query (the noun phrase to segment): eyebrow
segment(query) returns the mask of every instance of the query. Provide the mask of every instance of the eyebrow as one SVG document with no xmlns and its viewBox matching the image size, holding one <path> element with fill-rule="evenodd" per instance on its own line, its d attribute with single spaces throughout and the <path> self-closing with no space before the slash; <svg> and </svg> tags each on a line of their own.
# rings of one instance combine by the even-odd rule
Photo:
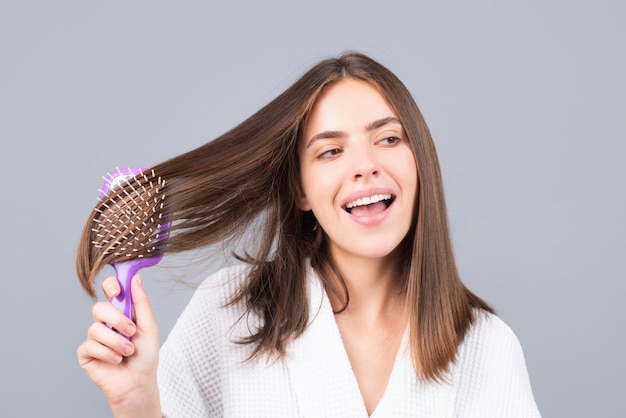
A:
<svg viewBox="0 0 626 418">
<path fill-rule="evenodd" d="M 316 141 L 322 139 L 329 139 L 345 137 L 346 135 L 345 131 L 333 130 L 327 130 L 319 133 L 311 137 L 307 143 L 306 148 L 308 148 Z M 400 120 L 395 117 L 390 116 L 388 117 L 382 118 L 369 123 L 365 126 L 365 130 L 369 132 L 384 126 L 390 123 L 395 123 L 401 125 Z"/>
</svg>

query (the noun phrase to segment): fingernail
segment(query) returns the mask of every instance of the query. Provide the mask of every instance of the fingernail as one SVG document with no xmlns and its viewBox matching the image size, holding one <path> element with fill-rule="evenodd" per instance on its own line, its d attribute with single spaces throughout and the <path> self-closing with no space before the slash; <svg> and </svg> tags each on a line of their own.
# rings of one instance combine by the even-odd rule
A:
<svg viewBox="0 0 626 418">
<path fill-rule="evenodd" d="M 125 328 L 124 330 L 124 334 L 128 336 L 132 336 L 134 334 L 135 330 L 135 326 L 133 323 L 129 323 Z"/>
<path fill-rule="evenodd" d="M 133 347 L 131 345 L 127 345 L 124 349 L 124 354 L 128 356 L 129 355 L 133 353 Z"/>
<path fill-rule="evenodd" d="M 141 276 L 138 275 L 136 279 L 137 280 L 137 284 L 141 287 L 142 287 L 142 283 Z"/>
<path fill-rule="evenodd" d="M 113 363 L 120 363 L 122 360 L 122 356 L 118 354 L 113 354 L 111 358 Z"/>
</svg>

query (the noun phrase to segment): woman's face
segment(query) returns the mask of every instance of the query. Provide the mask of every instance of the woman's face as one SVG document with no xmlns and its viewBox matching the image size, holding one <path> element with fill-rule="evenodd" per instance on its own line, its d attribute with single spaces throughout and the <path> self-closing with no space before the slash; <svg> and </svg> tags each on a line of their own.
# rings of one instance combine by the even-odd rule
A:
<svg viewBox="0 0 626 418">
<path fill-rule="evenodd" d="M 399 119 L 386 100 L 375 87 L 363 81 L 347 78 L 333 85 L 320 96 L 312 110 L 299 147 L 299 154 L 303 195 L 299 198 L 298 207 L 305 211 L 312 210 L 320 225 L 329 237 L 329 246 L 331 253 L 336 260 L 348 257 L 383 258 L 390 254 L 400 243 L 407 234 L 412 224 L 417 189 L 418 175 L 414 156 Z"/>
</svg>

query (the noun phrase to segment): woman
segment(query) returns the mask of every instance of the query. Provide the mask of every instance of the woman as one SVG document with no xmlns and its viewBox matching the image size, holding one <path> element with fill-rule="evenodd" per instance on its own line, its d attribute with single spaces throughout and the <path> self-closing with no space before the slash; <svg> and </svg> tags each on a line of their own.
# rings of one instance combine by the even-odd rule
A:
<svg viewBox="0 0 626 418">
<path fill-rule="evenodd" d="M 87 340 L 78 348 L 79 363 L 107 397 L 115 416 L 321 416 L 538 417 L 521 349 L 512 331 L 494 315 L 491 308 L 462 284 L 453 258 L 439 166 L 430 133 L 410 93 L 388 69 L 362 54 L 351 53 L 318 63 L 278 97 L 233 130 L 199 148 L 153 167 L 167 182 L 167 212 L 174 226 L 167 242 L 166 252 L 187 251 L 240 235 L 253 224 L 264 230 L 246 250 L 245 264 L 217 272 L 199 287 L 159 353 L 157 326 L 138 276 L 132 283 L 136 322 L 129 321 L 107 302 L 97 302 Z M 102 266 L 87 256 L 90 239 L 86 232 L 78 256 L 79 276 L 85 289 L 93 295 L 93 279 Z M 109 299 L 119 291 L 114 277 L 102 282 Z M 106 323 L 130 337 L 130 341 L 102 324 Z"/>
</svg>

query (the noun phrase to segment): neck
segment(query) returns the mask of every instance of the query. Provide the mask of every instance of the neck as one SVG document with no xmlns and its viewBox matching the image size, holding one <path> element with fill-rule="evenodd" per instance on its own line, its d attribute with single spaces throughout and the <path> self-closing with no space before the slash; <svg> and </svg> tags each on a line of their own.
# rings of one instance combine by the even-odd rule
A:
<svg viewBox="0 0 626 418">
<path fill-rule="evenodd" d="M 349 296 L 349 305 L 340 315 L 357 317 L 362 321 L 373 323 L 382 320 L 397 319 L 404 309 L 405 294 L 404 294 L 399 265 L 392 256 L 380 259 L 346 258 L 333 257 L 333 262 L 346 285 Z M 345 303 L 338 278 L 335 273 L 334 281 L 335 288 L 340 290 L 339 295 L 329 292 L 329 299 L 334 310 L 339 311 L 344 307 Z"/>
</svg>

